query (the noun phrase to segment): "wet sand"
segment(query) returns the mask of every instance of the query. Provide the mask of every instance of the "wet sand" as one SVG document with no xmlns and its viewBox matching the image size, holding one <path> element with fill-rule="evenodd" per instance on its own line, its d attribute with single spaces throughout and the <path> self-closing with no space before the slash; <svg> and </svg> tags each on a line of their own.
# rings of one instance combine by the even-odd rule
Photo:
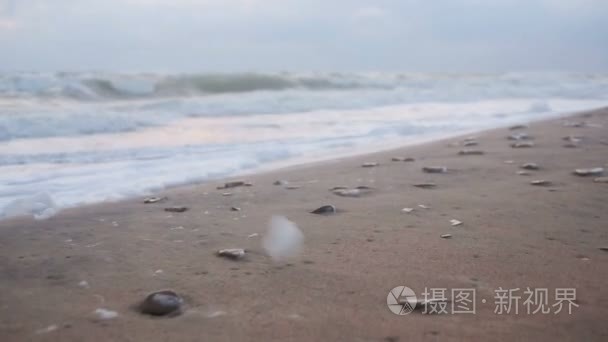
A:
<svg viewBox="0 0 608 342">
<path fill-rule="evenodd" d="M 465 148 L 485 151 L 484 155 L 459 155 L 464 137 L 366 155 L 289 168 L 243 178 L 254 186 L 217 190 L 224 181 L 171 189 L 156 195 L 169 197 L 164 203 L 145 204 L 139 199 L 66 210 L 44 222 L 22 217 L 0 222 L 0 341 L 286 341 L 340 340 L 345 341 L 469 340 L 490 341 L 604 341 L 608 339 L 608 252 L 600 248 L 608 247 L 608 184 L 594 182 L 594 177 L 573 176 L 574 168 L 608 167 L 608 108 L 570 117 L 531 124 L 528 129 L 513 131 L 505 128 L 474 134 L 479 145 Z M 386 304 L 388 292 L 399 284 L 410 287 L 419 295 L 427 288 L 452 288 L 476 289 L 476 314 L 423 315 L 417 312 L 402 316 L 391 313 Z M 272 215 L 284 215 L 299 226 L 306 240 L 301 254 L 289 262 L 275 263 L 265 254 L 260 242 Z M 555 303 L 555 288 L 577 288 L 573 312 L 528 315 L 523 304 L 525 288 L 549 288 L 549 305 Z M 170 288 L 183 296 L 186 303 L 183 315 L 172 318 L 150 318 L 132 308 L 150 292 Z M 495 314 L 495 289 L 520 289 L 519 314 Z M 367 186 L 373 189 L 359 198 L 338 196 L 327 190 L 336 186 Z M 512 148 L 505 136 L 522 131 L 536 137 L 532 148 Z M 246 248 L 246 260 L 235 261 L 215 256 L 216 251 L 223 248 Z M 340 211 L 334 215 L 322 216 L 308 213 L 324 204 L 335 205 Z M 119 313 L 117 318 L 102 320 L 93 313 L 99 307 Z M 521 163 L 538 163 L 541 169 L 519 176 Z M 585 136 L 573 149 L 562 137 L 571 135 Z M 448 173 L 423 173 L 425 166 L 446 166 Z M 185 206 L 190 209 L 184 213 L 166 212 L 164 207 Z M 551 186 L 532 186 L 531 180 L 549 180 Z M 414 183 L 436 183 L 435 189 L 417 188 Z M 414 162 L 390 161 L 395 156 L 416 158 Z M 587 122 L 583 127 L 565 127 L 565 122 Z M 286 179 L 294 189 L 272 183 Z M 378 162 L 377 167 L 361 167 L 365 162 Z M 463 222 L 452 227 L 451 219 Z M 451 233 L 449 240 L 439 237 Z"/>
</svg>

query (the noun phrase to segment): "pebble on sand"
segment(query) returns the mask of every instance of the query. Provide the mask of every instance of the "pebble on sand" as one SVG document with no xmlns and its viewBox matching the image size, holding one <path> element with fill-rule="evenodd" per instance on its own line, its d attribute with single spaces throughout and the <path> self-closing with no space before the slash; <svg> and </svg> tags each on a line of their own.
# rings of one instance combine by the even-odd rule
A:
<svg viewBox="0 0 608 342">
<path fill-rule="evenodd" d="M 312 211 L 311 212 L 311 213 L 321 215 L 328 215 L 335 214 L 337 211 L 336 207 L 333 205 L 324 205 Z"/>
<path fill-rule="evenodd" d="M 583 177 L 590 176 L 596 176 L 594 177 L 602 176 L 604 173 L 604 169 L 600 167 L 594 167 L 596 168 L 578 169 L 574 170 L 573 174 Z"/>
<path fill-rule="evenodd" d="M 375 162 L 367 162 L 362 164 L 362 167 L 367 168 L 375 167 L 379 166 L 379 163 Z"/>
<path fill-rule="evenodd" d="M 530 148 L 535 146 L 536 145 L 532 142 L 516 142 L 510 145 L 513 148 Z"/>
<path fill-rule="evenodd" d="M 448 170 L 447 167 L 441 166 L 429 166 L 427 167 L 423 167 L 422 170 L 423 172 L 428 173 L 447 173 Z"/>
<path fill-rule="evenodd" d="M 217 255 L 221 257 L 225 257 L 230 259 L 237 260 L 244 258 L 247 252 L 243 249 L 237 248 L 232 248 L 230 249 L 222 249 L 217 252 Z"/>
<path fill-rule="evenodd" d="M 453 236 L 450 234 L 444 234 L 440 236 L 441 238 L 445 239 L 449 239 Z"/>
<path fill-rule="evenodd" d="M 352 189 L 347 188 L 343 188 L 332 190 L 332 192 L 336 195 L 343 197 L 351 197 L 355 198 L 360 197 L 371 194 L 372 192 L 372 188 L 365 186 L 359 186 L 359 187 Z"/>
<path fill-rule="evenodd" d="M 465 140 L 465 142 L 463 144 L 464 147 L 468 147 L 477 146 L 480 144 L 477 141 L 473 140 Z"/>
<path fill-rule="evenodd" d="M 234 207 L 234 206 L 229 210 L 234 211 L 238 211 L 236 212 L 241 211 L 241 208 L 239 207 Z"/>
<path fill-rule="evenodd" d="M 274 182 L 273 185 L 279 186 L 283 186 L 288 184 L 290 183 L 286 180 L 278 180 Z"/>
<path fill-rule="evenodd" d="M 392 161 L 397 162 L 411 162 L 415 161 L 415 158 L 409 157 L 394 157 L 393 156 Z"/>
<path fill-rule="evenodd" d="M 170 315 L 172 316 L 180 314 L 183 302 L 183 300 L 176 292 L 169 290 L 162 290 L 150 294 L 144 299 L 140 305 L 140 311 L 145 314 L 156 316 L 165 316 Z"/>
<path fill-rule="evenodd" d="M 404 208 L 400 211 L 407 213 L 410 213 L 414 211 L 414 208 Z"/>
<path fill-rule="evenodd" d="M 467 149 L 459 151 L 458 155 L 481 155 L 485 154 L 485 152 L 481 150 L 476 150 Z"/>
<path fill-rule="evenodd" d="M 190 208 L 183 206 L 175 206 L 173 207 L 168 207 L 164 209 L 165 211 L 170 212 L 181 213 L 186 211 Z"/>
<path fill-rule="evenodd" d="M 534 180 L 530 182 L 531 185 L 538 186 L 549 186 L 554 184 L 550 181 L 546 180 Z"/>
</svg>

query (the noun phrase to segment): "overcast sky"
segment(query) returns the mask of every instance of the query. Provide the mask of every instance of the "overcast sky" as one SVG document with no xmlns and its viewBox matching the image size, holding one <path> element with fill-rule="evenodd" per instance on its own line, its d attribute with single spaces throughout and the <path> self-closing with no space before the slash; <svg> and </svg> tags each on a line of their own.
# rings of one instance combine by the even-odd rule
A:
<svg viewBox="0 0 608 342">
<path fill-rule="evenodd" d="M 442 72 L 555 70 L 608 72 L 608 0 L 247 0 L 0 0 L 0 70 L 66 70 L 169 71 L 248 71 L 310 70 L 334 71 L 438 71 Z"/>
</svg>

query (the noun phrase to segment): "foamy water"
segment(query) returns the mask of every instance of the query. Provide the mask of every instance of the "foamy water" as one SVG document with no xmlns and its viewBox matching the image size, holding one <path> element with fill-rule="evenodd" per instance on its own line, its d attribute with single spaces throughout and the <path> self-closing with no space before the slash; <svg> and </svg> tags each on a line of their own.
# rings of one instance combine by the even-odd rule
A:
<svg viewBox="0 0 608 342">
<path fill-rule="evenodd" d="M 46 74 L 0 73 L 0 217 L 28 213 L 44 218 L 53 213 L 48 207 L 61 208 L 144 195 L 170 186 L 214 179 L 269 168 L 382 149 L 510 124 L 537 120 L 608 105 L 608 75 L 560 74 L 441 75 L 437 74 L 258 74 L 202 75 L 66 73 Z"/>
</svg>

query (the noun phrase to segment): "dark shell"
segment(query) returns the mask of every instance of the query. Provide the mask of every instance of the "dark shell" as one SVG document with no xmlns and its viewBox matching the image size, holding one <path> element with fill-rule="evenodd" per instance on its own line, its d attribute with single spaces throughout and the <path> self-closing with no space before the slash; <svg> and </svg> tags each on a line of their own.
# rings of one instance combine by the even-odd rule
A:
<svg viewBox="0 0 608 342">
<path fill-rule="evenodd" d="M 321 215 L 326 215 L 335 214 L 337 210 L 336 211 L 336 207 L 332 205 L 325 205 L 318 208 L 311 212 L 311 213 Z"/>
<path fill-rule="evenodd" d="M 172 212 L 181 213 L 186 211 L 190 208 L 186 207 L 183 207 L 178 206 L 174 207 L 170 207 L 163 209 L 168 212 Z"/>
<path fill-rule="evenodd" d="M 183 303 L 183 299 L 176 293 L 170 290 L 163 290 L 149 294 L 140 305 L 140 311 L 145 314 L 156 316 L 176 315 L 180 314 Z"/>
</svg>

